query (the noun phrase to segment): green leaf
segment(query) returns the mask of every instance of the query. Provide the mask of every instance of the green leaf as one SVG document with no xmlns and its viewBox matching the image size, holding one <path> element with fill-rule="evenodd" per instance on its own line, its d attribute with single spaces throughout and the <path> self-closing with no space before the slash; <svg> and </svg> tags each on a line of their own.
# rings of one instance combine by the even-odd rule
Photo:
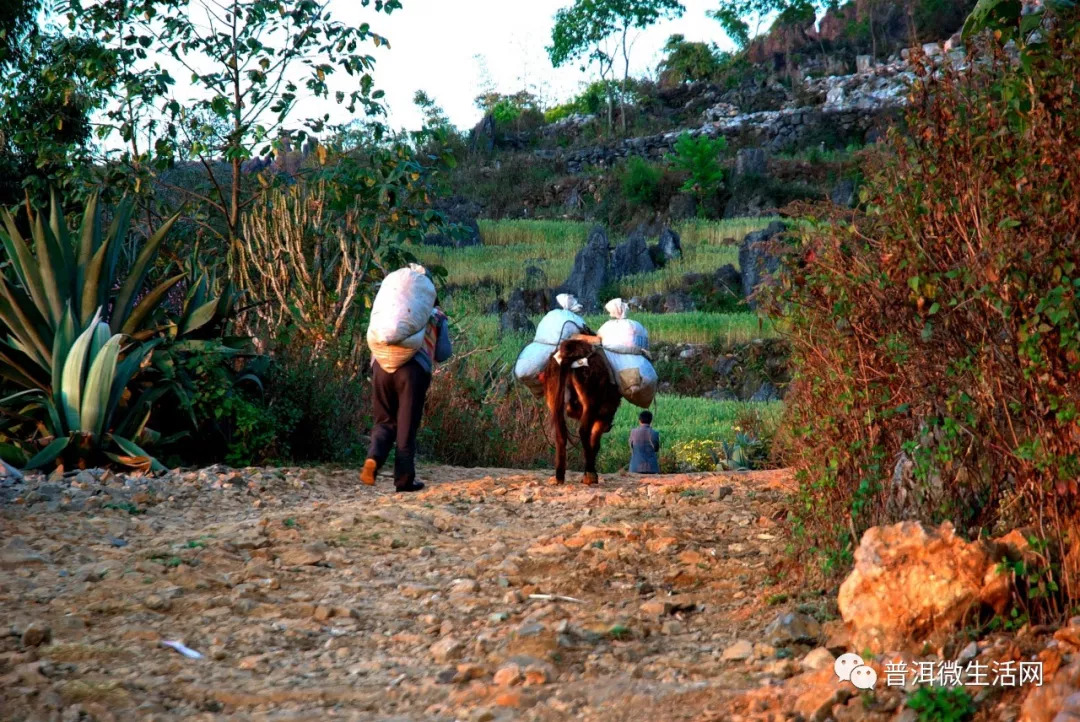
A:
<svg viewBox="0 0 1080 722">
<path fill-rule="evenodd" d="M 60 247 L 60 243 L 51 230 L 43 224 L 41 214 L 38 214 L 34 227 L 34 234 L 37 259 L 37 267 L 40 274 L 41 282 L 47 301 L 47 316 L 51 326 L 57 325 L 62 317 L 70 285 L 70 268 Z"/>
<path fill-rule="evenodd" d="M 111 337 L 93 360 L 87 378 L 82 403 L 80 418 L 82 431 L 90 433 L 96 438 L 100 439 L 108 420 L 106 414 L 116 374 L 116 368 L 122 336 L 118 334 Z M 105 323 L 98 326 L 104 327 Z"/>
<path fill-rule="evenodd" d="M 54 399 L 57 406 L 62 406 L 62 398 L 60 392 L 62 385 L 62 372 L 70 349 L 76 337 L 75 326 L 69 304 L 60 325 L 55 330 L 52 358 L 52 371 L 51 376 Z"/>
<path fill-rule="evenodd" d="M 33 457 L 27 462 L 26 469 L 30 470 L 40 468 L 55 461 L 68 446 L 70 442 L 70 437 L 66 436 L 55 439 L 40 452 Z"/>
<path fill-rule="evenodd" d="M 149 316 L 160 304 L 168 293 L 177 283 L 185 278 L 187 274 L 180 274 L 161 283 L 141 300 L 124 323 L 121 332 L 132 336 L 138 331 Z"/>
<path fill-rule="evenodd" d="M 133 265 L 129 274 L 116 298 L 111 321 L 111 327 L 114 333 L 122 329 L 127 318 L 131 312 L 135 297 L 142 284 L 145 275 L 162 242 L 174 223 L 179 217 L 178 213 L 165 222 L 148 241 Z"/>
<path fill-rule="evenodd" d="M 49 301 L 42 282 L 38 264 L 27 244 L 18 231 L 13 218 L 5 209 L 3 215 L 3 220 L 7 230 L 7 234 L 0 234 L 0 238 L 3 242 L 9 258 L 19 278 L 40 314 L 44 318 L 48 315 Z"/>
<path fill-rule="evenodd" d="M 64 365 L 60 390 L 61 408 L 67 431 L 74 431 L 80 428 L 79 422 L 83 388 L 83 376 L 87 361 L 87 356 L 98 322 L 98 315 L 95 315 L 93 321 L 78 337 L 72 346 Z"/>
<path fill-rule="evenodd" d="M 161 463 L 151 456 L 132 441 L 113 434 L 112 439 L 119 447 L 129 455 L 145 457 L 149 459 L 151 463 L 151 469 L 155 471 L 163 472 L 167 470 Z"/>
<path fill-rule="evenodd" d="M 50 326 L 33 300 L 20 290 L 9 285 L 0 274 L 0 317 L 11 334 L 22 343 L 25 353 L 34 357 L 45 370 L 51 368 L 51 346 L 46 340 L 50 330 Z"/>
<path fill-rule="evenodd" d="M 187 334 L 203 326 L 215 317 L 218 305 L 218 299 L 214 298 L 198 307 L 184 320 L 180 331 L 181 335 Z"/>
<path fill-rule="evenodd" d="M 113 416 L 125 389 L 141 367 L 142 362 L 153 349 L 165 341 L 162 337 L 143 344 L 133 350 L 129 350 L 127 355 L 117 368 L 116 375 L 112 387 L 106 410 L 106 417 L 110 420 Z"/>
<path fill-rule="evenodd" d="M 962 30 L 962 37 L 966 42 L 972 34 L 977 33 L 987 28 L 998 28 L 1010 19 L 1014 20 L 1022 15 L 1022 3 L 1018 0 L 979 0 L 966 20 Z"/>
<path fill-rule="evenodd" d="M 78 253 L 76 260 L 75 276 L 75 293 L 84 288 L 91 264 L 101 243 L 101 224 L 98 212 L 98 197 L 96 193 L 88 198 L 85 211 L 83 215 Z M 92 308 L 86 315 L 93 312 Z M 98 302 L 94 307 L 102 304 Z M 81 299 L 73 299 L 77 302 Z"/>
</svg>

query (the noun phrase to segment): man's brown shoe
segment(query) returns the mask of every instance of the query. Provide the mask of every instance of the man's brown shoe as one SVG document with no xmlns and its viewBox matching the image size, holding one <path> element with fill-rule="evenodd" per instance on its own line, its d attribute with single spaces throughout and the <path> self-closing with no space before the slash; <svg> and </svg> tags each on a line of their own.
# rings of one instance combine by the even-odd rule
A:
<svg viewBox="0 0 1080 722">
<path fill-rule="evenodd" d="M 370 486 L 374 486 L 376 483 L 376 475 L 378 471 L 378 467 L 376 463 L 373 459 L 367 459 L 360 473 L 360 479 L 363 484 Z"/>
</svg>

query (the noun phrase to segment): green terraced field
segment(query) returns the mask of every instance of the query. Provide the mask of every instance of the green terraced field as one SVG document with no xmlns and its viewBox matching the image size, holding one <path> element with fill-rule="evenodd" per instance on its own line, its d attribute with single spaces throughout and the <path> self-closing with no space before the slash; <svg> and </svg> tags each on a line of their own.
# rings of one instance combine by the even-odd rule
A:
<svg viewBox="0 0 1080 722">
<path fill-rule="evenodd" d="M 769 321 L 749 312 L 729 314 L 693 311 L 672 314 L 631 313 L 629 317 L 643 324 L 648 332 L 651 344 L 676 343 L 710 344 L 720 341 L 726 345 L 774 336 L 776 331 Z M 498 319 L 493 315 L 466 317 L 460 325 L 472 334 L 476 343 L 487 345 L 501 343 L 497 338 Z M 610 318 L 605 314 L 585 316 L 591 329 L 596 330 Z M 531 339 L 523 336 L 515 341 L 520 348 Z M 538 323 L 541 317 L 535 315 L 533 322 Z"/>
<path fill-rule="evenodd" d="M 577 221 L 505 220 L 479 222 L 485 245 L 460 249 L 424 247 L 417 254 L 423 263 L 441 265 L 448 270 L 447 282 L 454 287 L 473 286 L 494 282 L 506 288 L 525 285 L 525 267 L 532 265 L 542 268 L 550 285 L 556 285 L 567 279 L 576 254 L 584 244 L 591 224 Z M 749 232 L 765 227 L 771 218 L 718 221 L 688 221 L 677 227 L 682 237 L 683 256 L 659 271 L 624 279 L 617 290 L 626 298 L 663 292 L 677 286 L 682 276 L 690 272 L 708 273 L 725 264 L 738 265 L 737 243 Z M 611 238 L 613 245 L 623 239 Z"/>
</svg>

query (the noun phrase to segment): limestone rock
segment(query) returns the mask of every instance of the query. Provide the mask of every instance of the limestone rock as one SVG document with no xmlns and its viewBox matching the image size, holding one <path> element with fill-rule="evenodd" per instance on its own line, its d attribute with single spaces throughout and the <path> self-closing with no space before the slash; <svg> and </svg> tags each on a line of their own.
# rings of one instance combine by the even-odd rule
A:
<svg viewBox="0 0 1080 722">
<path fill-rule="evenodd" d="M 432 656 L 436 662 L 443 663 L 455 660 L 460 659 L 464 650 L 464 645 L 458 640 L 452 636 L 446 636 L 431 646 L 429 650 Z"/>
<path fill-rule="evenodd" d="M 755 176 L 766 176 L 768 168 L 768 154 L 764 148 L 745 148 L 738 151 L 736 156 L 735 173 L 736 177 Z"/>
<path fill-rule="evenodd" d="M 521 668 L 516 664 L 511 663 L 499 669 L 495 674 L 493 678 L 494 685 L 502 686 L 511 686 L 520 683 L 523 678 Z"/>
<path fill-rule="evenodd" d="M 780 394 L 776 387 L 769 381 L 765 381 L 751 397 L 749 400 L 752 402 L 771 402 L 780 400 Z"/>
<path fill-rule="evenodd" d="M 677 232 L 669 227 L 665 227 L 661 232 L 656 247 L 656 256 L 663 262 L 659 265 L 665 264 L 669 261 L 682 257 L 681 237 Z"/>
<path fill-rule="evenodd" d="M 669 218 L 673 221 L 687 220 L 693 218 L 697 215 L 697 202 L 693 195 L 686 193 L 680 193 L 673 196 L 669 202 L 668 213 Z"/>
<path fill-rule="evenodd" d="M 726 648 L 722 654 L 722 658 L 727 661 L 741 661 L 749 659 L 753 656 L 754 648 L 752 643 L 746 640 L 738 640 Z"/>
<path fill-rule="evenodd" d="M 13 569 L 28 566 L 33 566 L 50 563 L 49 557 L 36 551 L 20 536 L 12 536 L 0 550 L 0 568 Z"/>
<path fill-rule="evenodd" d="M 310 546 L 302 548 L 296 548 L 286 549 L 277 557 L 283 566 L 305 566 L 318 564 L 324 560 L 325 556 L 321 550 L 314 546 Z"/>
<path fill-rule="evenodd" d="M 786 230 L 786 224 L 776 220 L 763 230 L 747 234 L 739 248 L 739 260 L 742 277 L 742 290 L 751 308 L 756 308 L 756 304 L 751 297 L 758 287 L 779 270 L 779 257 L 767 247 L 770 241 Z"/>
<path fill-rule="evenodd" d="M 989 545 L 964 541 L 956 535 L 951 524 L 946 522 L 936 529 L 927 530 L 919 522 L 903 522 L 890 526 L 870 528 L 864 535 L 855 553 L 854 569 L 840 587 L 837 606 L 852 632 L 852 645 L 858 650 L 868 649 L 876 653 L 900 650 L 928 639 L 938 633 L 947 633 L 978 604 L 988 571 L 997 565 Z"/>
<path fill-rule="evenodd" d="M 788 612 L 780 615 L 764 629 L 764 640 L 775 647 L 784 647 L 796 644 L 817 644 L 821 635 L 821 626 L 816 619 L 806 614 L 798 612 Z"/>
<path fill-rule="evenodd" d="M 1072 722 L 1080 718 L 1080 661 L 1076 661 L 1059 669 L 1051 679 L 1045 679 L 1042 686 L 1033 688 L 1024 700 L 1020 713 L 1019 722 Z"/>
<path fill-rule="evenodd" d="M 31 622 L 23 631 L 21 637 L 21 642 L 24 647 L 36 647 L 49 642 L 52 637 L 52 631 L 50 627 L 43 623 L 39 622 Z"/>
<path fill-rule="evenodd" d="M 611 257 L 610 270 L 613 278 L 619 278 L 640 273 L 645 273 L 655 270 L 655 266 L 649 252 L 643 229 L 639 228 L 630 234 L 626 241 L 616 246 Z"/>
<path fill-rule="evenodd" d="M 600 307 L 599 291 L 611 280 L 610 251 L 607 232 L 601 225 L 592 229 L 585 247 L 577 253 L 570 276 L 563 285 L 561 290 L 575 295 L 586 310 L 595 313 Z"/>
<path fill-rule="evenodd" d="M 823 647 L 820 647 L 813 650 L 802 659 L 801 665 L 804 670 L 818 670 L 826 667 L 830 668 L 834 665 L 835 657 L 829 650 Z"/>
<path fill-rule="evenodd" d="M 853 181 L 849 179 L 843 179 L 832 190 L 830 194 L 830 200 L 835 204 L 842 207 L 849 208 L 854 207 L 856 198 L 855 193 L 855 185 Z"/>
</svg>

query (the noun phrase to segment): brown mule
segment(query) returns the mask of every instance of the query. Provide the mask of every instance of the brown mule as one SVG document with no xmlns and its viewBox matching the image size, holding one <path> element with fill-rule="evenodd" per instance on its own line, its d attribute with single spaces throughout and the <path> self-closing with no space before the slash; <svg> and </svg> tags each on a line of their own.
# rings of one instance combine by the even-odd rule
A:
<svg viewBox="0 0 1080 722">
<path fill-rule="evenodd" d="M 600 347 L 584 340 L 572 339 L 561 342 L 558 352 L 549 360 L 543 375 L 545 397 L 556 439 L 555 483 L 564 483 L 566 471 L 566 446 L 569 435 L 566 423 L 566 415 L 579 421 L 579 434 L 585 458 L 584 485 L 594 485 L 599 483 L 596 463 L 602 435 L 610 430 L 622 398 L 610 367 Z"/>
</svg>

